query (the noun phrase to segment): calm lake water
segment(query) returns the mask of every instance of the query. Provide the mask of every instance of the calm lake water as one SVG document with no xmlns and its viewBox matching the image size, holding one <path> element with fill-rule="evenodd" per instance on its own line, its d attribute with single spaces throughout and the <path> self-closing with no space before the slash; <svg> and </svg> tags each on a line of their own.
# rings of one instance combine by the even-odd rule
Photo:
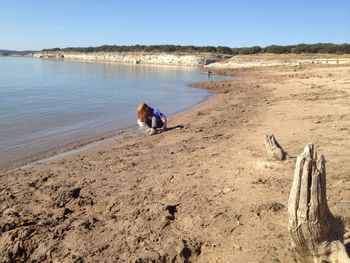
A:
<svg viewBox="0 0 350 263">
<path fill-rule="evenodd" d="M 21 159 L 26 158 L 84 139 L 90 138 L 111 131 L 126 128 L 136 124 L 136 105 L 141 102 L 145 102 L 160 109 L 167 116 L 193 106 L 209 96 L 209 91 L 191 88 L 187 85 L 194 82 L 207 81 L 207 75 L 201 73 L 200 69 L 136 65 L 124 65 L 108 63 L 98 63 L 22 58 L 0 57 L 0 167 Z M 211 76 L 210 80 L 214 80 L 217 76 Z"/>
</svg>

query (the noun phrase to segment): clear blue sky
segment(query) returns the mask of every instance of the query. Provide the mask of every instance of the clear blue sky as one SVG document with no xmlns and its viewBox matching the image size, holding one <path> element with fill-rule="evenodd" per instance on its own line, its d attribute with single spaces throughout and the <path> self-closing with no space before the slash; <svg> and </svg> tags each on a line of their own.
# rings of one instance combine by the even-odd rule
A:
<svg viewBox="0 0 350 263">
<path fill-rule="evenodd" d="M 157 44 L 206 45 L 238 47 L 258 45 L 263 46 L 274 44 L 284 45 L 289 44 L 327 42 L 336 43 L 350 43 L 350 0 L 244 0 L 240 1 L 228 0 L 125 0 L 16 0 L 0 0 L 0 49 L 11 49 L 18 50 L 76 46 L 97 46 L 105 44 L 127 45 L 142 44 L 146 45 Z"/>
</svg>

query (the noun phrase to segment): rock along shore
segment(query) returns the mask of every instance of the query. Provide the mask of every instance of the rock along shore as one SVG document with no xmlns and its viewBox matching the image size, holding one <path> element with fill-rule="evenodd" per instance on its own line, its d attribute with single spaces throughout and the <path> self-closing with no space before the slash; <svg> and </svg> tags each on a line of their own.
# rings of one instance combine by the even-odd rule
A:
<svg viewBox="0 0 350 263">
<path fill-rule="evenodd" d="M 89 53 L 77 52 L 48 51 L 44 52 L 35 52 L 28 55 L 30 57 L 39 58 L 58 59 L 77 60 L 90 61 L 113 62 L 123 63 L 142 64 L 167 65 L 184 66 L 202 66 L 223 60 L 225 56 L 219 55 L 213 55 L 209 53 L 188 54 L 184 53 L 175 53 L 173 54 L 167 53 L 123 52 L 93 52 Z"/>
</svg>

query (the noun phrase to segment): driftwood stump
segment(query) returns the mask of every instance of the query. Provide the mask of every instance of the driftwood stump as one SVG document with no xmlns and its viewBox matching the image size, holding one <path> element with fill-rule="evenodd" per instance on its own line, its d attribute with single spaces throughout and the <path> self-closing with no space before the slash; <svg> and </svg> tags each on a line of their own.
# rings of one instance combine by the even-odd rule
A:
<svg viewBox="0 0 350 263">
<path fill-rule="evenodd" d="M 292 246 L 294 250 L 297 261 L 304 263 L 349 263 L 350 259 L 343 244 L 344 225 L 340 218 L 333 216 L 329 209 L 327 204 L 326 187 L 326 178 L 325 159 L 322 154 L 318 160 L 316 151 L 313 144 L 309 144 L 305 148 L 303 153 L 297 158 L 293 182 L 288 204 L 289 226 L 289 230 Z"/>
<path fill-rule="evenodd" d="M 264 140 L 268 155 L 270 159 L 282 161 L 286 159 L 287 155 L 286 151 L 280 146 L 274 136 L 275 135 L 265 135 L 265 139 Z"/>
</svg>

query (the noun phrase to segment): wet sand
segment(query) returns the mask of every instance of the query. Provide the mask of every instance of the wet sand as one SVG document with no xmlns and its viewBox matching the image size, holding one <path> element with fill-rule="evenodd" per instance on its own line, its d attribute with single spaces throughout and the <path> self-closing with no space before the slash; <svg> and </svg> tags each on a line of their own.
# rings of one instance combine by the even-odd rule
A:
<svg viewBox="0 0 350 263">
<path fill-rule="evenodd" d="M 263 137 L 267 133 L 273 133 L 292 158 L 300 154 L 307 143 L 314 142 L 320 153 L 324 153 L 327 161 L 327 187 L 331 212 L 343 216 L 348 230 L 350 221 L 349 197 L 350 193 L 350 168 L 349 164 L 350 130 L 350 65 L 315 65 L 301 67 L 274 67 L 224 71 L 239 74 L 241 79 L 201 83 L 196 86 L 212 90 L 215 94 L 212 98 L 169 121 L 169 131 L 151 137 L 144 135 L 103 144 L 60 160 L 44 164 L 36 164 L 32 168 L 5 173 L 0 176 L 0 261 L 73 262 L 294 262 L 287 229 L 288 223 L 287 204 L 294 168 L 294 158 L 281 162 L 267 160 Z"/>
</svg>

